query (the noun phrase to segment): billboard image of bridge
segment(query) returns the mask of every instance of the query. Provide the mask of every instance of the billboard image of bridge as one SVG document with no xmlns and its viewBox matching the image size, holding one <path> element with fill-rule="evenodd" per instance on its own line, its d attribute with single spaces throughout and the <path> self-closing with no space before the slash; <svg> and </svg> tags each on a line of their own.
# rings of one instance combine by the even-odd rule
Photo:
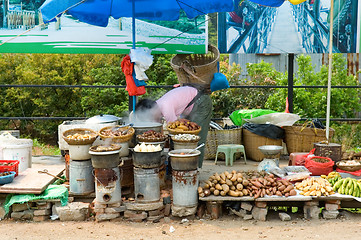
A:
<svg viewBox="0 0 361 240">
<path fill-rule="evenodd" d="M 235 1 L 235 12 L 221 13 L 218 16 L 218 44 L 219 50 L 223 53 L 327 53 L 329 50 L 330 15 L 331 0 L 308 0 L 298 5 L 294 5 L 287 1 L 277 8 L 263 6 L 246 0 L 242 1 Z M 333 29 L 333 52 L 348 53 L 360 53 L 360 21 L 359 0 L 334 0 Z"/>
</svg>

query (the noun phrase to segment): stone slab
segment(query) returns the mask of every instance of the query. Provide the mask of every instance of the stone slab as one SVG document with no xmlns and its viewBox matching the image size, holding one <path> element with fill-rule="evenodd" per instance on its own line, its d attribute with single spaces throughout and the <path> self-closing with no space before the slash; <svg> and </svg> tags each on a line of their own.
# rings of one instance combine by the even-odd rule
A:
<svg viewBox="0 0 361 240">
<path fill-rule="evenodd" d="M 161 201 L 157 201 L 159 202 L 144 203 L 128 202 L 124 202 L 123 204 L 127 210 L 138 211 L 147 211 L 156 210 L 162 207 L 163 206 L 163 202 Z"/>
</svg>

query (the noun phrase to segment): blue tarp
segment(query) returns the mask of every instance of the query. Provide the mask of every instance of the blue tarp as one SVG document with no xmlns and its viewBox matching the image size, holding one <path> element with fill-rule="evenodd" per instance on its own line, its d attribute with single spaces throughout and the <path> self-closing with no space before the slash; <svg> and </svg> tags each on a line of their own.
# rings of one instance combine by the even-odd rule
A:
<svg viewBox="0 0 361 240">
<path fill-rule="evenodd" d="M 94 0 L 90 1 L 70 0 L 46 0 L 39 9 L 40 10 L 45 23 L 54 20 L 55 17 L 61 15 L 64 11 L 83 22 L 98 26 L 106 27 L 110 16 L 116 19 L 123 17 L 132 17 L 132 0 Z M 197 16 L 215 12 L 229 12 L 234 11 L 234 6 L 232 0 L 156 0 L 135 0 L 135 18 L 151 20 L 156 20 L 173 21 L 179 19 L 179 10 L 182 9 L 190 20 Z"/>
</svg>

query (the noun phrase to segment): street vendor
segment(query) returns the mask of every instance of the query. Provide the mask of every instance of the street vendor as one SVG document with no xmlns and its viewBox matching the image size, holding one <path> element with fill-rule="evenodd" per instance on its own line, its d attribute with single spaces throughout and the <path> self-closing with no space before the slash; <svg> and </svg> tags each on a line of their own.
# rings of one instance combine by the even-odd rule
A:
<svg viewBox="0 0 361 240">
<path fill-rule="evenodd" d="M 167 122 L 173 122 L 180 118 L 184 118 L 196 123 L 201 127 L 201 132 L 199 133 L 200 139 L 199 144 L 206 142 L 212 111 L 212 101 L 210 95 L 211 91 L 209 87 L 206 88 L 198 84 L 186 84 L 180 87 L 177 87 L 169 91 L 156 101 L 148 99 L 143 99 L 139 101 L 135 107 L 135 114 L 137 119 L 146 119 L 154 121 L 161 122 L 162 118 Z M 203 163 L 204 155 L 204 147 L 200 149 L 201 153 L 198 163 L 198 167 L 201 168 Z"/>
</svg>

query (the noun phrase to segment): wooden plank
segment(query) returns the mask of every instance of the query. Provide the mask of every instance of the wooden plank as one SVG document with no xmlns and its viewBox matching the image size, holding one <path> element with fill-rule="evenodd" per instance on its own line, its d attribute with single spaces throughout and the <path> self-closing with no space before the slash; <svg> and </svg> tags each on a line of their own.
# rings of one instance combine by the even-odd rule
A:
<svg viewBox="0 0 361 240">
<path fill-rule="evenodd" d="M 57 176 L 61 176 L 64 170 L 65 166 L 63 165 L 46 165 L 38 164 L 40 165 L 35 165 L 31 168 L 29 168 L 22 172 L 16 177 L 14 179 L 12 183 L 6 184 L 0 186 L 0 193 L 7 193 L 30 194 L 40 194 L 52 183 L 56 180 L 56 178 L 47 174 L 43 173 L 37 173 L 42 170 L 47 169 L 50 174 Z"/>
<path fill-rule="evenodd" d="M 199 198 L 199 200 L 204 201 L 266 201 L 264 202 L 271 201 L 282 201 L 280 202 L 288 201 L 292 202 L 293 201 L 311 201 L 312 199 L 312 197 L 308 196 L 296 195 L 298 196 L 283 197 L 275 196 L 270 197 L 266 197 L 254 199 L 254 197 L 245 196 L 243 197 L 220 196 L 217 196 L 211 195 L 207 197 L 203 197 Z"/>
</svg>

